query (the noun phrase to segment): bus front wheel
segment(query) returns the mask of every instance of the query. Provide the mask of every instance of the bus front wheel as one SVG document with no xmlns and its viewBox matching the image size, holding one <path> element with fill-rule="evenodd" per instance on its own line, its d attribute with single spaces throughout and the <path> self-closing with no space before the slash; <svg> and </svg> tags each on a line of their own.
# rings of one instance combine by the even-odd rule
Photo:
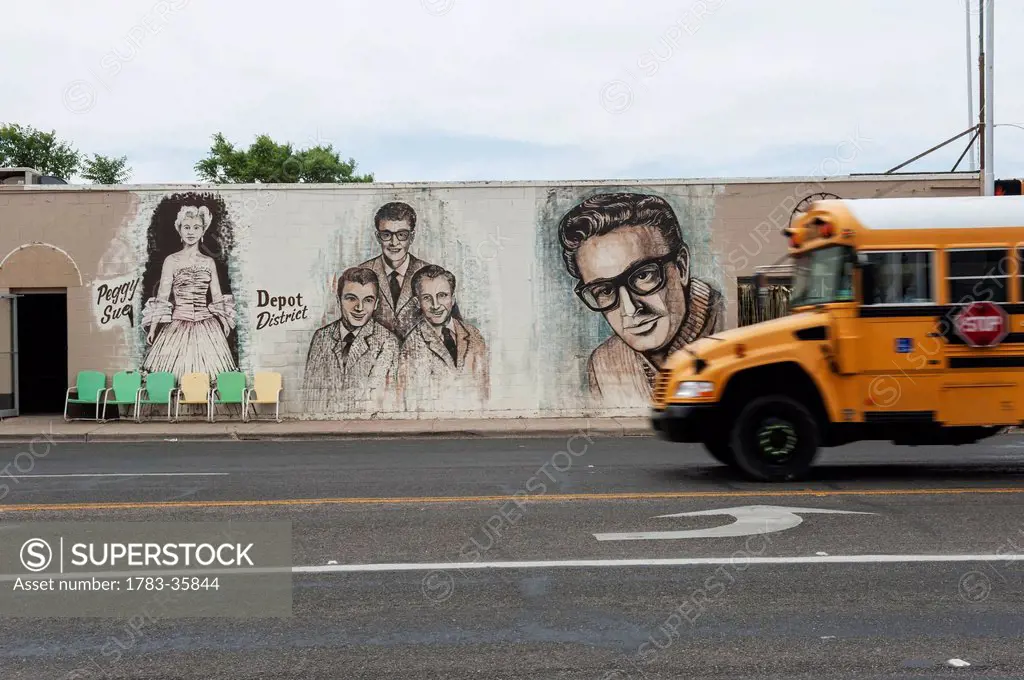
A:
<svg viewBox="0 0 1024 680">
<path fill-rule="evenodd" d="M 736 468 L 736 460 L 731 448 L 727 437 L 715 437 L 704 442 L 704 446 L 708 453 L 718 462 L 731 468 Z"/>
<path fill-rule="evenodd" d="M 758 481 L 775 482 L 796 480 L 804 476 L 810 468 L 817 453 L 820 440 L 819 428 L 811 412 L 804 406 L 792 398 L 782 395 L 771 395 L 756 398 L 745 405 L 734 422 L 730 442 L 736 465 L 746 475 Z"/>
</svg>

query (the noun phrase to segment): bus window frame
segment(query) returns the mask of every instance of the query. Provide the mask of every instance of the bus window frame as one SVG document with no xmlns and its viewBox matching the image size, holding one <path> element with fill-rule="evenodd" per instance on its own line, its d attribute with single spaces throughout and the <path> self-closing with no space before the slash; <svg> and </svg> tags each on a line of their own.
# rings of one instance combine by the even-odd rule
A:
<svg viewBox="0 0 1024 680">
<path fill-rule="evenodd" d="M 1012 247 L 1015 254 L 1017 272 L 1015 278 L 1016 280 L 1014 288 L 1014 292 L 1017 297 L 1017 302 L 1024 302 L 1024 242 L 1019 242 Z"/>
<path fill-rule="evenodd" d="M 852 264 L 853 270 L 850 274 L 850 283 L 852 287 L 851 299 L 845 300 L 833 300 L 821 302 L 811 302 L 793 306 L 791 297 L 787 309 L 791 313 L 797 310 L 818 308 L 828 305 L 843 304 L 841 305 L 859 304 L 857 293 L 857 286 L 855 273 L 858 265 L 857 258 L 857 248 L 850 244 L 834 242 L 803 250 L 797 256 L 791 253 L 789 257 L 791 261 L 800 256 L 810 256 L 811 253 L 828 249 L 844 250 L 847 257 L 843 264 Z M 795 270 L 790 279 L 790 288 L 795 288 L 796 275 Z"/>
<path fill-rule="evenodd" d="M 861 290 L 861 306 L 874 308 L 883 307 L 930 307 L 939 305 L 940 279 L 938 269 L 938 259 L 937 254 L 942 250 L 937 248 L 915 248 L 905 249 L 896 248 L 874 249 L 859 249 L 857 253 L 865 255 L 865 260 L 870 254 L 905 253 L 925 253 L 930 255 L 929 264 L 931 271 L 931 279 L 932 293 L 930 301 L 922 302 L 904 302 L 870 303 L 865 302 L 868 290 Z M 874 279 L 878 280 L 877 269 Z"/>
<path fill-rule="evenodd" d="M 951 270 L 951 261 L 950 254 L 957 252 L 1001 251 L 1008 256 L 1012 264 L 1014 257 L 1009 254 L 1015 252 L 1016 246 L 1006 244 L 1002 245 L 970 246 L 942 248 L 946 257 L 945 266 L 946 276 L 944 277 L 945 283 L 943 293 L 949 300 L 946 304 L 957 307 L 964 307 L 976 301 L 971 299 L 965 302 L 954 302 L 948 282 L 956 280 L 970 280 L 1005 279 L 1009 280 L 1005 283 L 1006 299 L 1002 301 L 991 300 L 992 304 L 1002 305 L 1013 304 L 1014 292 L 1010 279 L 1014 278 L 1010 271 L 1003 275 L 985 276 L 951 276 L 947 273 Z"/>
</svg>

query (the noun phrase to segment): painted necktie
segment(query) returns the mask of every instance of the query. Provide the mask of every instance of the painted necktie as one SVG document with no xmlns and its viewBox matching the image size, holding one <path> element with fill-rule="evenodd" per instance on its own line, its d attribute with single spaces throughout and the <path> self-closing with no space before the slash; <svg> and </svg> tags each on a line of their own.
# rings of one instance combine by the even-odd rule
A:
<svg viewBox="0 0 1024 680">
<path fill-rule="evenodd" d="M 347 359 L 350 349 L 355 337 L 353 332 L 349 332 L 343 340 L 342 355 L 343 359 Z"/>
<path fill-rule="evenodd" d="M 397 309 L 398 301 L 401 289 L 400 285 L 397 278 L 397 272 L 393 271 L 390 276 L 390 290 L 395 308 Z"/>
<path fill-rule="evenodd" d="M 457 367 L 457 350 L 455 341 L 453 335 L 449 329 L 446 327 L 442 329 L 442 335 L 444 343 L 448 351 L 452 358 L 453 362 Z"/>
</svg>

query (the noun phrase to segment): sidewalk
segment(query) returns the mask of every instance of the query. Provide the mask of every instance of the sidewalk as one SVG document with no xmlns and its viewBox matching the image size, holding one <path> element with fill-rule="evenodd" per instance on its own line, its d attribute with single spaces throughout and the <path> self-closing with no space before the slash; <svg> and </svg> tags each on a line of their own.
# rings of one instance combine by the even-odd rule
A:
<svg viewBox="0 0 1024 680">
<path fill-rule="evenodd" d="M 221 420 L 211 423 L 200 420 L 171 423 L 157 419 L 140 423 L 128 420 L 107 422 L 78 421 L 66 422 L 59 416 L 21 416 L 0 421 L 0 442 L 65 441 L 90 442 L 211 440 L 246 440 L 377 439 L 427 437 L 470 438 L 552 437 L 571 436 L 582 432 L 591 436 L 610 437 L 653 435 L 648 418 L 515 418 L 424 420 L 400 419 L 390 420 L 312 421 L 289 420 L 279 423 L 265 421 L 244 423 L 238 420 Z"/>
</svg>

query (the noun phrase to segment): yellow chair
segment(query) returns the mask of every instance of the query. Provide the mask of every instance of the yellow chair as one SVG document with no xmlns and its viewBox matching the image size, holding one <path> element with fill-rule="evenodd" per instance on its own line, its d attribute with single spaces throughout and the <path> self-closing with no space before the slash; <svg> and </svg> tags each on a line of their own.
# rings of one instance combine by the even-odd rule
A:
<svg viewBox="0 0 1024 680">
<path fill-rule="evenodd" d="M 248 409 L 251 404 L 254 416 L 258 416 L 255 404 L 275 404 L 275 422 L 282 422 L 279 414 L 280 402 L 280 393 L 282 389 L 282 377 L 280 373 L 274 372 L 259 372 L 254 375 L 254 386 L 246 390 L 243 408 L 243 420 L 248 421 Z"/>
<path fill-rule="evenodd" d="M 207 373 L 188 373 L 181 378 L 180 386 L 176 391 L 175 421 L 177 420 L 181 404 L 205 404 L 207 408 L 207 419 L 212 421 L 212 405 L 210 377 Z"/>
</svg>

